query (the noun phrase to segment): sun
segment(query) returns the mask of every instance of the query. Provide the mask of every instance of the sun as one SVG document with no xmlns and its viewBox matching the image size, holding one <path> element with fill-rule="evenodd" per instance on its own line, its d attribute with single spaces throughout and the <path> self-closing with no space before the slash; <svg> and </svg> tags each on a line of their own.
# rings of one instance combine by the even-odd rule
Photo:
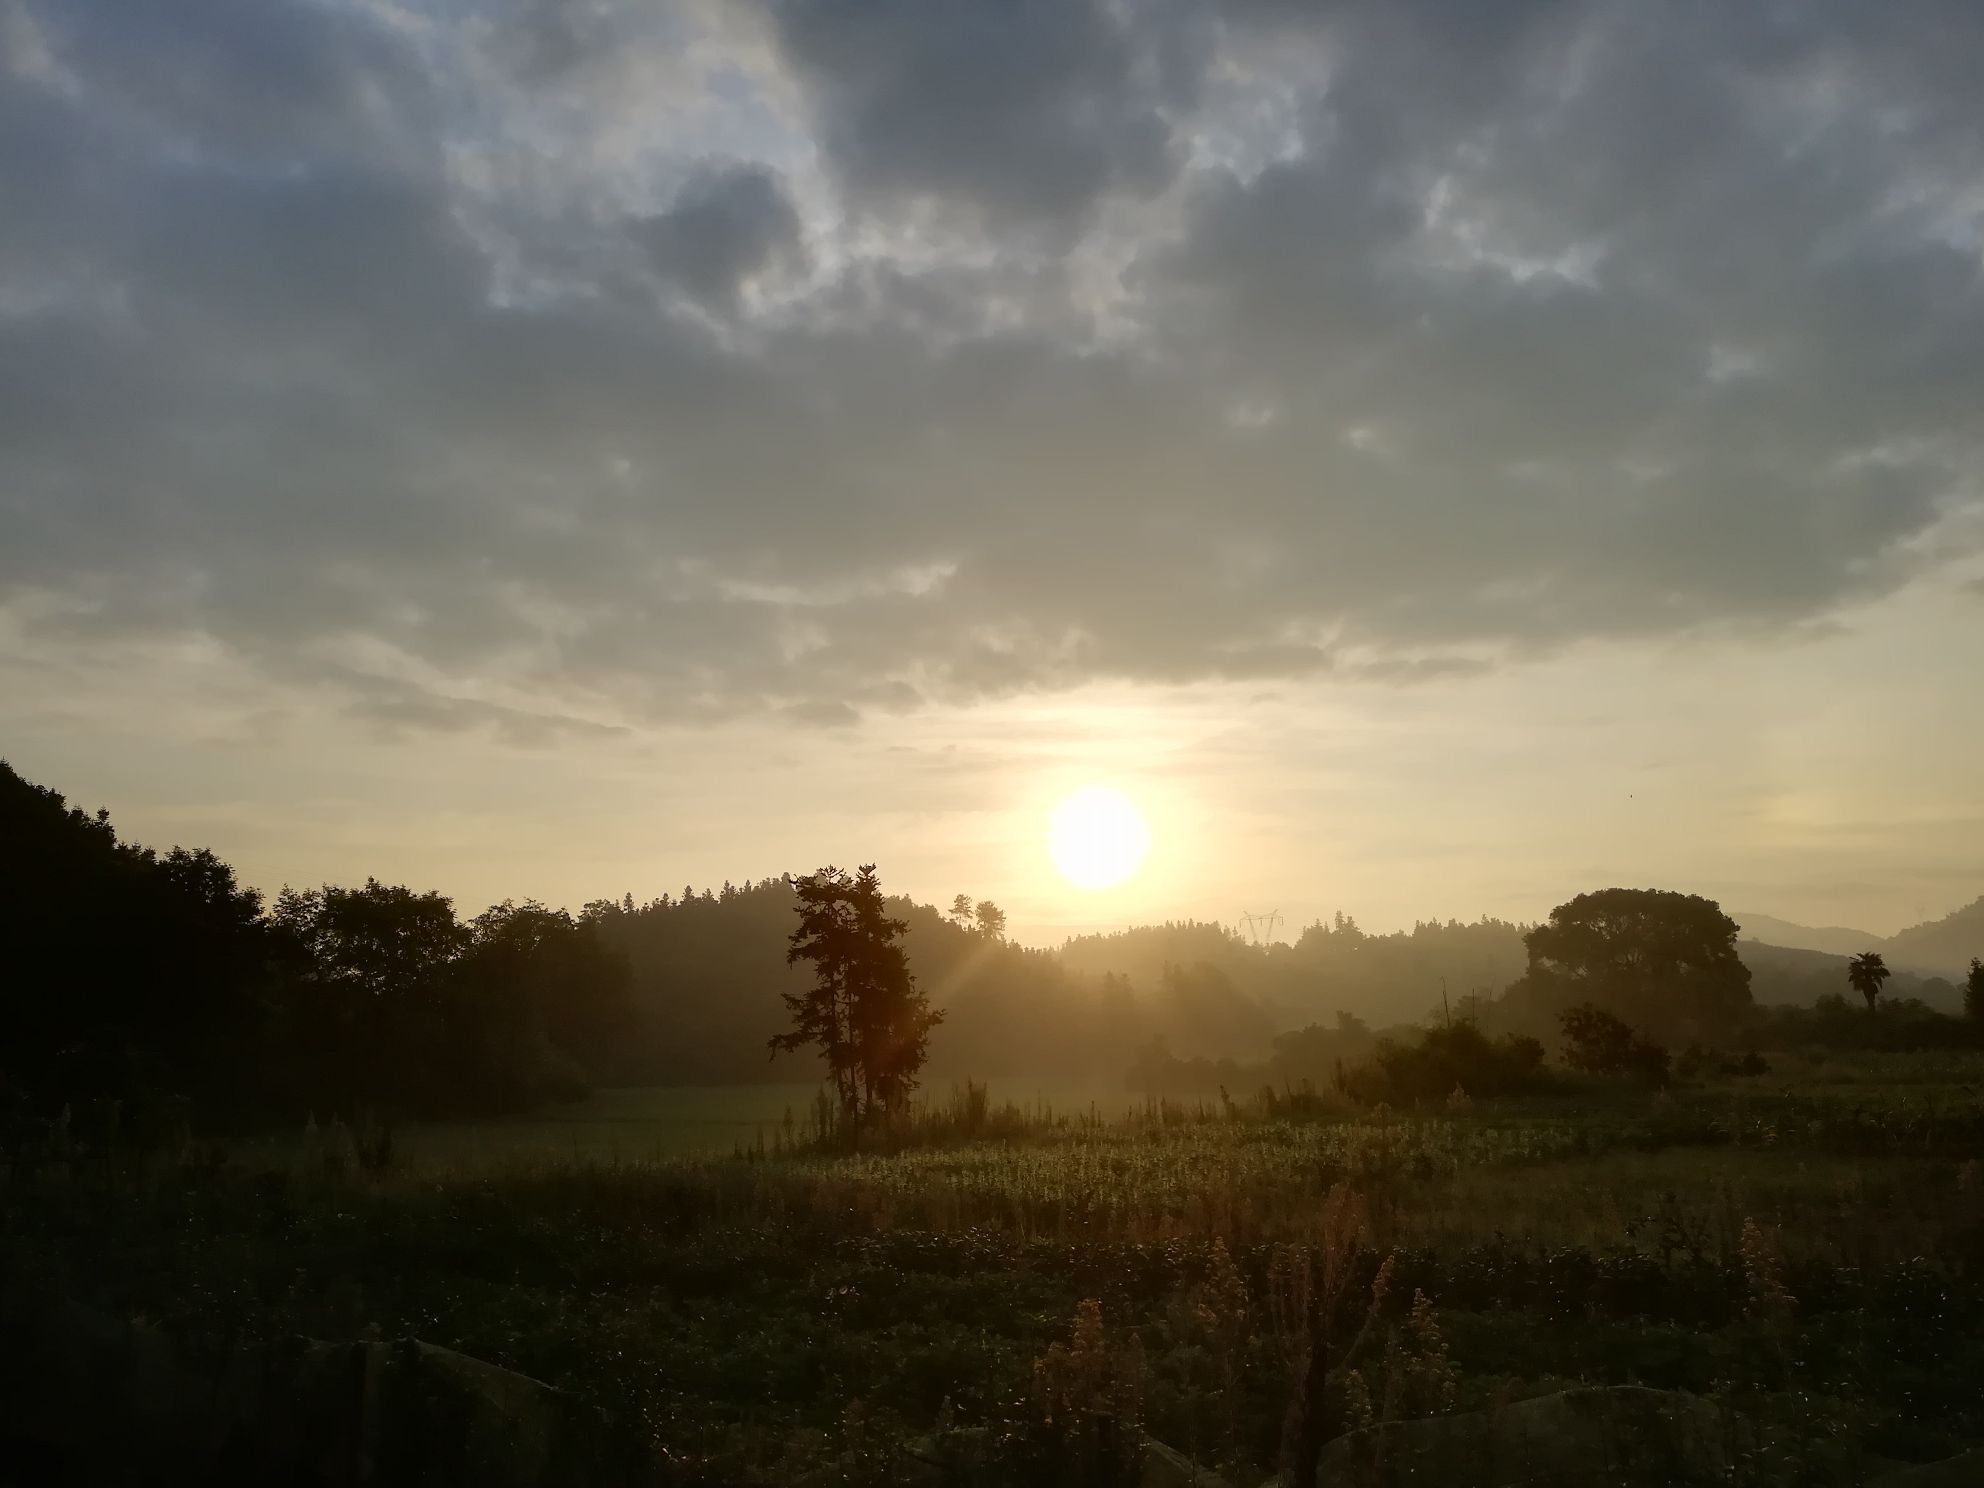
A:
<svg viewBox="0 0 1984 1488">
<path fill-rule="evenodd" d="M 1121 883 L 1137 872 L 1149 848 L 1149 831 L 1135 805 L 1120 791 L 1105 787 L 1088 787 L 1068 795 L 1053 809 L 1048 842 L 1049 852 L 1062 875 L 1077 888 L 1100 891 Z"/>
</svg>

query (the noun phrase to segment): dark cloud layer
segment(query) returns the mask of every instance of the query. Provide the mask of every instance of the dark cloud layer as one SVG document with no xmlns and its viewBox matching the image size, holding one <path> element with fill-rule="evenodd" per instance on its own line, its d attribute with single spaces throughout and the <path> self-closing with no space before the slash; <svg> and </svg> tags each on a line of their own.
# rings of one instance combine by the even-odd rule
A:
<svg viewBox="0 0 1984 1488">
<path fill-rule="evenodd" d="M 1205 26 L 1192 23 L 1184 6 L 1117 7 L 1095 0 L 775 0 L 771 7 L 784 53 L 809 95 L 812 121 L 840 179 L 856 191 L 882 197 L 927 197 L 982 209 L 996 225 L 1082 216 L 1104 194 L 1113 190 L 1148 191 L 1166 181 L 1178 163 L 1177 115 L 1189 106 L 1205 62 Z"/>
<path fill-rule="evenodd" d="M 294 0 L 204 0 L 173 15 L 123 0 L 0 0 L 0 604 L 30 605 L 42 638 L 201 633 L 284 680 L 333 688 L 360 714 L 406 728 L 494 727 L 521 738 L 587 725 L 771 710 L 805 727 L 840 726 L 863 712 L 1111 677 L 1163 681 L 1331 675 L 1410 683 L 1596 637 L 1794 629 L 1962 552 L 1923 534 L 1979 497 L 1977 408 L 1983 407 L 1984 27 L 1973 7 L 1470 4 L 1196 6 L 782 1 L 693 77 L 676 64 L 703 11 L 679 12 L 641 90 L 586 64 L 589 45 L 632 56 L 617 6 L 534 5 L 465 18 Z M 707 104 L 745 121 L 720 141 L 670 146 L 680 118 Z"/>
<path fill-rule="evenodd" d="M 731 163 L 697 170 L 665 212 L 639 222 L 634 229 L 658 277 L 695 298 L 721 306 L 734 306 L 745 281 L 765 270 L 794 263 L 803 253 L 801 219 L 778 176 L 761 165 Z"/>
</svg>

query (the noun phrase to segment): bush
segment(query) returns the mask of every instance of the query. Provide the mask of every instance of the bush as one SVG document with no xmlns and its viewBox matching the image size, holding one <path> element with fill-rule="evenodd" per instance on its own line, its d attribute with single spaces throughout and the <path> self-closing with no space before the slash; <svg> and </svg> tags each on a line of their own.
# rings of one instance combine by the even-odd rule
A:
<svg viewBox="0 0 1984 1488">
<path fill-rule="evenodd" d="M 1463 1022 L 1424 1031 L 1413 1045 L 1388 1039 L 1380 1040 L 1370 1058 L 1345 1070 L 1338 1082 L 1344 1094 L 1365 1105 L 1381 1102 L 1450 1101 L 1458 1090 L 1471 1098 L 1522 1094 L 1548 1087 L 1549 1079 L 1543 1068 L 1544 1050 L 1540 1042 L 1527 1036 L 1509 1035 L 1490 1041 L 1473 1023 Z"/>
<path fill-rule="evenodd" d="M 1025 1481 L 1076 1488 L 1114 1488 L 1143 1481 L 1142 1406 L 1144 1359 L 1133 1337 L 1129 1347 L 1112 1345 L 1104 1333 L 1100 1303 L 1092 1298 L 1080 1302 L 1070 1343 L 1055 1343 L 1034 1364 L 1027 1412 L 1005 1442 L 1009 1465 L 1023 1469 Z"/>
<path fill-rule="evenodd" d="M 1656 1085 L 1664 1085 L 1668 1079 L 1670 1059 L 1667 1050 L 1645 1038 L 1618 1017 L 1589 1002 L 1566 1010 L 1560 1017 L 1567 1064 L 1574 1069 L 1602 1075 L 1631 1077 Z"/>
</svg>

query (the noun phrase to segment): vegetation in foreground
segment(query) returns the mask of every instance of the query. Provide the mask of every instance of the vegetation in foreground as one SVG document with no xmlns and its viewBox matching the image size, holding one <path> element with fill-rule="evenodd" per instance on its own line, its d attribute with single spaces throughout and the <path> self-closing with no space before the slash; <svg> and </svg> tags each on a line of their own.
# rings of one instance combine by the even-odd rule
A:
<svg viewBox="0 0 1984 1488">
<path fill-rule="evenodd" d="M 1328 1429 L 1484 1405 L 1584 1381 L 1681 1387 L 1723 1400 L 1746 1422 L 1744 1481 L 1852 1482 L 1881 1459 L 1927 1459 L 1984 1439 L 1984 1189 L 1976 1158 L 1984 1115 L 1973 1058 L 1821 1066 L 1804 1080 L 1726 1081 L 1649 1094 L 1630 1085 L 1591 1085 L 1543 1104 L 1474 1102 L 1461 1109 L 1270 1116 L 1262 1104 L 1156 1105 L 1118 1122 L 998 1108 L 972 1089 L 921 1107 L 854 1150 L 795 1120 L 729 1157 L 630 1163 L 568 1159 L 446 1176 L 373 1168 L 331 1130 L 279 1163 L 205 1150 L 169 1161 L 75 1134 L 67 1150 L 13 1163 L 0 1205 L 0 1274 L 200 1338 L 420 1336 L 572 1388 L 653 1439 L 677 1482 L 890 1482 L 910 1441 L 943 1425 L 986 1427 L 1011 1481 L 1038 1481 L 1045 1462 L 1107 1482 L 1115 1459 L 1088 1449 L 1099 1423 L 1126 1419 L 1245 1484 L 1285 1465 L 1308 1347 L 1303 1305 L 1313 1266 L 1334 1246 L 1360 1299 L 1387 1273 L 1367 1348 L 1328 1383 Z"/>
</svg>

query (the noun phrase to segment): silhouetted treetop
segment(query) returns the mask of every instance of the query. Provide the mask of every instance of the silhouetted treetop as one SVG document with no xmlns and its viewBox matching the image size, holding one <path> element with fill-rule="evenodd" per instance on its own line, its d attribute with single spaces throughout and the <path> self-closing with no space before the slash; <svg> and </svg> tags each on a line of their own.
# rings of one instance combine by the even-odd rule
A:
<svg viewBox="0 0 1984 1488">
<path fill-rule="evenodd" d="M 899 940 L 910 927 L 889 913 L 873 863 L 851 874 L 831 865 L 792 882 L 799 924 L 790 934 L 787 961 L 811 965 L 812 985 L 783 995 L 792 1026 L 767 1041 L 774 1052 L 818 1048 L 846 1120 L 859 1123 L 903 1108 L 926 1057 L 930 1032 L 943 1018 L 918 987 Z"/>
<path fill-rule="evenodd" d="M 1875 1008 L 1884 984 L 1892 974 L 1880 952 L 1866 951 L 1851 958 L 1847 966 L 1846 979 L 1853 990 L 1863 996 L 1871 1013 Z"/>
<path fill-rule="evenodd" d="M 1750 972 L 1736 952 L 1737 925 L 1712 899 L 1664 890 L 1611 888 L 1579 895 L 1553 910 L 1547 922 L 1525 935 L 1530 967 L 1508 996 L 1511 1002 L 1553 1016 L 1576 1004 L 1591 1003 L 1670 1043 L 1712 1039 L 1738 1025 L 1751 1007 Z"/>
</svg>

